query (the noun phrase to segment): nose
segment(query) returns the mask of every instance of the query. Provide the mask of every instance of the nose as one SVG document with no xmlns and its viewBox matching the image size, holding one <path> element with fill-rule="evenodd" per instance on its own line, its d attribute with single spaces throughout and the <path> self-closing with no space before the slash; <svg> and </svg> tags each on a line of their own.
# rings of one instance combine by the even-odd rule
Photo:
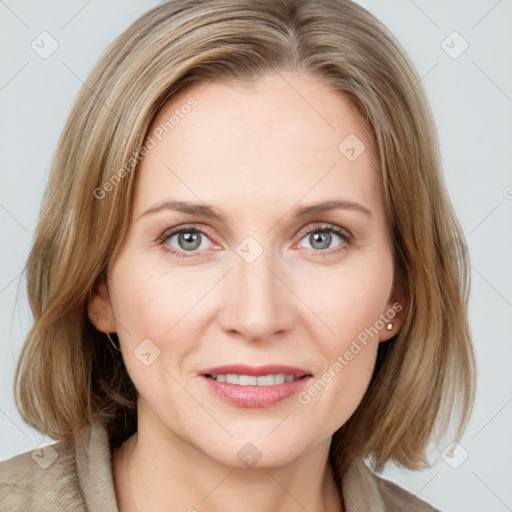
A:
<svg viewBox="0 0 512 512">
<path fill-rule="evenodd" d="M 289 331 L 296 320 L 294 309 L 294 296 L 287 284 L 287 277 L 281 266 L 271 257 L 269 252 L 265 251 L 254 261 L 249 263 L 240 257 L 236 256 L 233 271 L 229 272 L 225 282 L 223 307 L 219 314 L 221 325 L 224 331 L 244 337 L 251 341 L 260 341 L 273 339 L 277 335 Z"/>
</svg>

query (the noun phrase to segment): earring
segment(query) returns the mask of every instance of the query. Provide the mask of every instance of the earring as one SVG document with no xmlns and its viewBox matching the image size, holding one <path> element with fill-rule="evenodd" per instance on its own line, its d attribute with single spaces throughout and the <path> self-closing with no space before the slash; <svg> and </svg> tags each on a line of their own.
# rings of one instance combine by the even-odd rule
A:
<svg viewBox="0 0 512 512">
<path fill-rule="evenodd" d="M 114 349 L 120 352 L 122 351 L 115 345 L 115 344 L 111 338 L 109 334 L 110 333 L 106 333 L 107 336 L 110 342 Z"/>
<path fill-rule="evenodd" d="M 392 324 L 391 322 L 387 324 L 386 329 L 389 331 L 393 329 L 393 322 Z"/>
</svg>

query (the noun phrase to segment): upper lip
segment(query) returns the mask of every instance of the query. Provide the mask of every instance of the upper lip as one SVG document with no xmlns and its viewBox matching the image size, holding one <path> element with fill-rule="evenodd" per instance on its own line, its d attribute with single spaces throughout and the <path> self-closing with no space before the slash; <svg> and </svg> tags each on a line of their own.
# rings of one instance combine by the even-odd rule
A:
<svg viewBox="0 0 512 512">
<path fill-rule="evenodd" d="M 275 364 L 259 366 L 250 366 L 242 364 L 233 364 L 231 365 L 224 365 L 205 369 L 200 372 L 201 375 L 207 375 L 232 374 L 256 376 L 263 376 L 275 374 L 293 375 L 296 379 L 311 374 L 308 370 L 296 367 L 284 365 Z"/>
</svg>

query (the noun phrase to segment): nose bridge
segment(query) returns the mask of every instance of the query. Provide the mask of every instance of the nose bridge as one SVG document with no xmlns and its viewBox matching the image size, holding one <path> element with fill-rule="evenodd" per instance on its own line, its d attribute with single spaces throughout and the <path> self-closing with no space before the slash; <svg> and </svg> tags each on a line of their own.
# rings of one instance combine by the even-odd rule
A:
<svg viewBox="0 0 512 512">
<path fill-rule="evenodd" d="M 249 241 L 247 246 L 243 242 L 237 249 L 234 272 L 232 272 L 229 288 L 229 298 L 226 303 L 225 319 L 227 319 L 224 328 L 237 331 L 243 334 L 251 340 L 264 339 L 279 331 L 285 330 L 290 327 L 291 309 L 289 293 L 285 286 L 276 276 L 276 268 L 280 267 L 274 260 L 271 250 L 261 250 L 259 255 L 255 252 L 257 248 Z"/>
</svg>

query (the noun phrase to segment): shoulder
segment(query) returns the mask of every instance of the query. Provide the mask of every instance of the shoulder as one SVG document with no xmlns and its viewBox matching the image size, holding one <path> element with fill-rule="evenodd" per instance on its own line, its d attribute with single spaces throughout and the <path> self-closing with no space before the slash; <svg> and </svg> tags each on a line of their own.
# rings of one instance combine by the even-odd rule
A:
<svg viewBox="0 0 512 512">
<path fill-rule="evenodd" d="M 20 454 L 0 463 L 0 512 L 13 512 L 29 510 L 53 510 L 56 505 L 62 510 L 79 511 L 83 502 L 78 485 L 74 459 L 74 444 L 61 441 L 50 445 Z"/>
<path fill-rule="evenodd" d="M 389 510 L 397 510 L 397 506 L 398 508 L 408 512 L 440 512 L 439 510 L 419 498 L 415 495 L 409 492 L 390 481 L 382 478 L 374 474 L 375 481 L 380 491 L 382 498 Z"/>
<path fill-rule="evenodd" d="M 358 512 L 364 510 L 369 510 L 383 512 L 394 512 L 398 510 L 405 512 L 440 512 L 439 510 L 394 483 L 375 474 L 362 459 L 353 462 L 347 471 L 342 481 L 343 494 L 348 512 Z"/>
</svg>

